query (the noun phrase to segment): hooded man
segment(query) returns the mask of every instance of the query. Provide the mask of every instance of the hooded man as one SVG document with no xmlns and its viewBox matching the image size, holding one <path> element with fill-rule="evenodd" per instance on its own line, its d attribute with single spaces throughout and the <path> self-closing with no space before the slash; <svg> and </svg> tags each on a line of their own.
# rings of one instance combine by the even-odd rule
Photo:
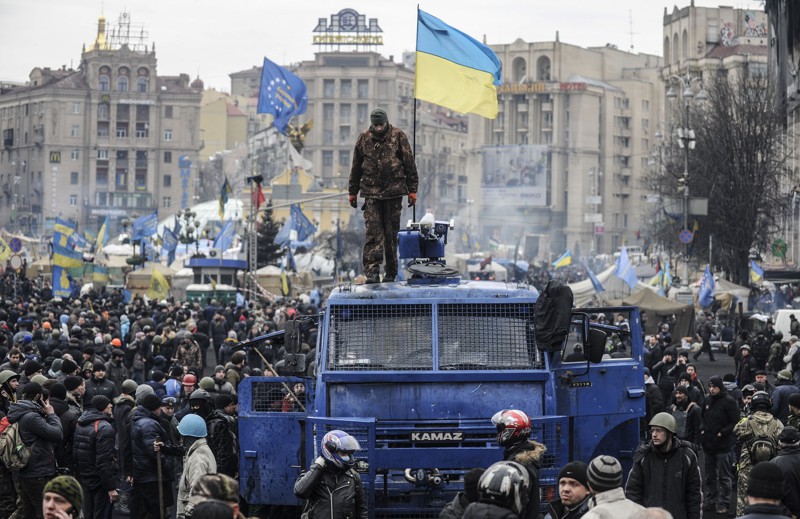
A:
<svg viewBox="0 0 800 519">
<path fill-rule="evenodd" d="M 359 192 L 365 200 L 363 209 L 366 229 L 366 238 L 362 258 L 367 283 L 380 283 L 380 267 L 385 259 L 383 282 L 394 281 L 397 274 L 397 236 L 399 231 L 402 208 L 402 197 L 408 195 L 409 206 L 416 205 L 418 178 L 413 151 L 404 132 L 389 124 L 387 112 L 381 108 L 376 108 L 370 115 L 371 126 L 360 134 L 355 145 L 349 180 L 348 197 L 350 206 L 356 209 Z"/>
</svg>

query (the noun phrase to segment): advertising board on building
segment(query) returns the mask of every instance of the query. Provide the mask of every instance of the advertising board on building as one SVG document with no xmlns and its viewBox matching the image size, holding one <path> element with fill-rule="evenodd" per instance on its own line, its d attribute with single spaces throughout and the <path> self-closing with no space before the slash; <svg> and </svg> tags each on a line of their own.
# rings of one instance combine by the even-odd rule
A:
<svg viewBox="0 0 800 519">
<path fill-rule="evenodd" d="M 549 183 L 550 169 L 548 147 L 541 145 L 510 145 L 486 147 L 483 150 L 482 192 L 484 204 L 521 205 L 543 207 L 547 206 L 547 191 Z"/>
</svg>

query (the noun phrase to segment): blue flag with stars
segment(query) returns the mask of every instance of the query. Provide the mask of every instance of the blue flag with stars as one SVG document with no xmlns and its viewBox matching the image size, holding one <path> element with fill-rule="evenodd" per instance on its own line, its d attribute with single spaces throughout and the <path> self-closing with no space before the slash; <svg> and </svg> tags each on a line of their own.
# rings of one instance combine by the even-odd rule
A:
<svg viewBox="0 0 800 519">
<path fill-rule="evenodd" d="M 257 113 L 268 113 L 274 116 L 273 124 L 278 131 L 285 134 L 287 125 L 293 116 L 305 113 L 307 106 L 307 89 L 304 81 L 288 70 L 272 62 L 265 57 L 263 64 L 258 103 Z"/>
</svg>

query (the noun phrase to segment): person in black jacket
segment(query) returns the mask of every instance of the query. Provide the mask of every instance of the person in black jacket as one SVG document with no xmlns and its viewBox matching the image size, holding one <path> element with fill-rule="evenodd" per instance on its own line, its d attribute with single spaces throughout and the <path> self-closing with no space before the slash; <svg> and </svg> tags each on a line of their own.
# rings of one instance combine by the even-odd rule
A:
<svg viewBox="0 0 800 519">
<path fill-rule="evenodd" d="M 298 498 L 306 500 L 305 513 L 309 519 L 333 519 L 337 517 L 350 517 L 356 519 L 368 519 L 368 510 L 362 482 L 358 473 L 354 470 L 355 460 L 354 453 L 360 450 L 360 445 L 355 438 L 341 430 L 333 430 L 324 435 L 321 441 L 321 455 L 314 461 L 307 472 L 301 473 L 294 486 L 294 493 Z"/>
<path fill-rule="evenodd" d="M 786 518 L 780 502 L 784 496 L 784 487 L 785 481 L 781 469 L 772 462 L 765 461 L 759 463 L 753 467 L 748 478 L 748 488 L 747 495 L 749 504 L 744 508 L 744 515 L 739 519 L 753 519 Z M 792 491 L 796 493 L 797 489 L 793 487 Z"/>
<path fill-rule="evenodd" d="M 739 412 L 737 403 L 729 394 L 721 378 L 713 375 L 708 381 L 709 395 L 705 400 L 705 404 L 703 416 L 702 446 L 705 457 L 704 477 L 705 497 L 704 509 L 710 511 L 715 509 L 722 510 L 726 513 L 729 507 L 732 488 L 732 464 L 730 455 L 735 438 L 733 434 L 734 427 L 739 420 Z"/>
<path fill-rule="evenodd" d="M 479 498 L 478 487 L 479 480 L 485 471 L 483 468 L 475 468 L 466 472 L 463 477 L 464 483 L 464 490 L 458 493 L 454 499 L 444 507 L 439 516 L 439 519 L 461 519 L 466 509 L 470 503 L 477 502 Z"/>
<path fill-rule="evenodd" d="M 60 383 L 54 383 L 50 388 L 50 402 L 61 422 L 63 435 L 63 439 L 61 443 L 56 446 L 56 460 L 59 467 L 74 470 L 73 441 L 78 420 L 80 413 L 70 406 L 66 399 L 67 391 L 64 385 Z"/>
<path fill-rule="evenodd" d="M 525 516 L 529 519 L 537 519 L 540 514 L 539 481 L 539 471 L 544 453 L 547 449 L 545 445 L 529 439 L 531 431 L 531 423 L 529 417 L 524 412 L 517 410 L 504 410 L 495 414 L 491 419 L 498 432 L 497 441 L 500 446 L 504 447 L 503 460 L 516 462 L 527 469 L 529 476 L 530 495 Z"/>
<path fill-rule="evenodd" d="M 700 519 L 702 515 L 701 508 L 702 501 L 701 478 L 697 458 L 690 444 L 679 439 L 675 436 L 677 429 L 675 419 L 667 412 L 657 414 L 650 423 L 651 431 L 651 440 L 639 448 L 634 456 L 634 461 L 628 480 L 625 492 L 628 499 L 645 507 L 660 507 L 670 512 L 675 519 Z"/>
<path fill-rule="evenodd" d="M 117 455 L 115 447 L 115 433 L 111 423 L 112 409 L 111 401 L 105 396 L 97 395 L 91 399 L 90 404 L 79 419 L 74 441 L 74 452 L 76 463 L 76 473 L 84 492 L 83 511 L 84 519 L 104 519 L 109 512 L 113 501 L 118 498 L 116 488 L 118 474 Z"/>
<path fill-rule="evenodd" d="M 22 500 L 22 517 L 41 519 L 43 490 L 48 480 L 56 475 L 56 465 L 54 447 L 62 441 L 62 430 L 61 423 L 53 408 L 44 397 L 42 387 L 38 383 L 29 382 L 22 389 L 22 400 L 9 406 L 8 420 L 11 424 L 19 422 L 19 431 L 21 440 L 30 450 L 30 457 L 26 466 L 19 471 L 19 484 Z"/>
<path fill-rule="evenodd" d="M 549 512 L 544 519 L 578 519 L 587 513 L 590 507 L 592 494 L 588 486 L 587 465 L 580 461 L 574 461 L 564 466 L 559 472 L 558 479 L 559 498 L 549 503 Z"/>
<path fill-rule="evenodd" d="M 678 385 L 675 389 L 673 397 L 675 403 L 669 408 L 669 412 L 676 421 L 676 437 L 691 444 L 696 455 L 699 451 L 701 439 L 702 423 L 702 408 L 694 402 L 690 401 L 689 394 L 689 389 L 695 389 L 682 385 Z"/>
<path fill-rule="evenodd" d="M 163 503 L 159 503 L 158 455 L 180 455 L 181 451 L 177 446 L 165 444 L 166 432 L 159 423 L 158 418 L 162 401 L 154 394 L 147 394 L 142 398 L 141 403 L 132 413 L 132 423 L 130 436 L 132 460 L 133 500 L 131 508 L 131 517 L 154 519 L 158 517 L 161 507 L 168 508 L 174 504 L 171 486 L 171 475 L 163 474 L 161 483 L 163 499 Z"/>
<path fill-rule="evenodd" d="M 91 378 L 85 382 L 86 390 L 83 397 L 86 402 L 90 401 L 94 396 L 101 395 L 106 397 L 111 401 L 119 395 L 119 391 L 114 383 L 106 378 L 106 366 L 102 363 L 98 362 L 93 365 L 93 373 Z"/>
<path fill-rule="evenodd" d="M 778 455 L 771 461 L 780 468 L 784 476 L 784 492 L 782 503 L 791 513 L 795 517 L 800 517 L 800 494 L 797 490 L 800 486 L 800 431 L 793 427 L 787 426 L 781 432 L 778 442 L 779 450 Z"/>
</svg>

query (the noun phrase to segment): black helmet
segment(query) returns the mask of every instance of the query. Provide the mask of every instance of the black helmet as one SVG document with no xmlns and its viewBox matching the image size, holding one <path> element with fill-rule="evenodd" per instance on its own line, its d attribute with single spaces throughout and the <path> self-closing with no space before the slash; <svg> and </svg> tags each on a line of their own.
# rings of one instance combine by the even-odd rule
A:
<svg viewBox="0 0 800 519">
<path fill-rule="evenodd" d="M 494 503 L 513 512 L 519 516 L 523 515 L 529 500 L 531 482 L 527 469 L 518 463 L 510 461 L 502 461 L 492 464 L 481 477 L 478 484 L 478 489 L 481 501 Z"/>
<path fill-rule="evenodd" d="M 783 339 L 783 334 L 781 331 L 777 331 L 774 336 L 776 341 L 779 342 Z"/>
<path fill-rule="evenodd" d="M 211 398 L 210 394 L 206 390 L 202 389 L 197 389 L 190 394 L 189 399 L 190 401 L 195 400 L 203 400 L 209 402 Z"/>
<path fill-rule="evenodd" d="M 772 400 L 769 394 L 765 391 L 756 391 L 753 395 L 750 406 L 754 410 L 760 408 L 765 411 L 771 410 L 772 406 Z"/>
</svg>

